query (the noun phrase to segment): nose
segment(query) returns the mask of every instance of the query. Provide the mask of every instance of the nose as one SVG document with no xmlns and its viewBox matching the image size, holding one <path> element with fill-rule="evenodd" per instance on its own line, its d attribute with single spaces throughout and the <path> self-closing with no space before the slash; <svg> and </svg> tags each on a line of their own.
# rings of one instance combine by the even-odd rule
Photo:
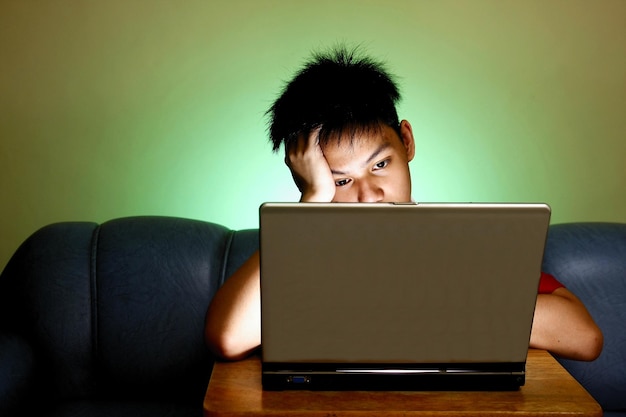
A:
<svg viewBox="0 0 626 417">
<path fill-rule="evenodd" d="M 384 194 L 382 189 L 374 183 L 368 181 L 359 183 L 358 196 L 358 202 L 379 202 L 383 201 Z"/>
</svg>

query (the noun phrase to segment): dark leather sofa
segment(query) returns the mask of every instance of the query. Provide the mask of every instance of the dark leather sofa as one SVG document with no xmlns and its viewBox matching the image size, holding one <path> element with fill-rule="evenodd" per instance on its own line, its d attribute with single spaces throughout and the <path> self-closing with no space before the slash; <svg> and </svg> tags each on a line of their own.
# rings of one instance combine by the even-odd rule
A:
<svg viewBox="0 0 626 417">
<path fill-rule="evenodd" d="M 129 217 L 103 223 L 69 222 L 49 225 L 36 232 L 20 246 L 0 276 L 0 416 L 44 415 L 49 416 L 201 416 L 203 399 L 214 359 L 205 346 L 203 339 L 204 314 L 211 298 L 222 283 L 258 246 L 257 230 L 234 231 L 217 224 L 171 217 Z M 552 225 L 545 260 L 545 270 L 554 273 L 584 300 L 605 334 L 605 348 L 599 359 L 592 363 L 562 362 L 587 388 L 607 411 L 626 410 L 626 249 L 626 224 L 590 224 Z"/>
</svg>

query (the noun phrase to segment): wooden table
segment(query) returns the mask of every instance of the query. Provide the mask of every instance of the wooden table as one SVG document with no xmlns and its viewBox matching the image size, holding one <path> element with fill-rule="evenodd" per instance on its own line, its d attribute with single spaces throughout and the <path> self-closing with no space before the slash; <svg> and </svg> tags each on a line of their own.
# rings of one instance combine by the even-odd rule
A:
<svg viewBox="0 0 626 417">
<path fill-rule="evenodd" d="M 261 384 L 261 367 L 259 357 L 255 356 L 239 362 L 216 362 L 204 401 L 204 413 L 206 417 L 278 416 L 301 417 L 323 416 L 327 417 L 358 416 L 481 416 L 602 416 L 601 407 L 567 371 L 546 351 L 530 349 L 528 357 L 526 371 L 526 384 L 517 391 L 494 392 L 412 391 L 401 392 L 397 391 L 263 391 Z"/>
</svg>

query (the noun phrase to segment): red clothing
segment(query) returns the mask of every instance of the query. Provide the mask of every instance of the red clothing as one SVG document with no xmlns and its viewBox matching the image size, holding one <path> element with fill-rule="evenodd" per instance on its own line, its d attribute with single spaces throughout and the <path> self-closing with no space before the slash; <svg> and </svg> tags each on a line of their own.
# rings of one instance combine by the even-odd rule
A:
<svg viewBox="0 0 626 417">
<path fill-rule="evenodd" d="M 549 294 L 559 288 L 563 287 L 565 286 L 555 279 L 552 275 L 542 272 L 541 274 L 538 293 L 541 294 Z"/>
</svg>

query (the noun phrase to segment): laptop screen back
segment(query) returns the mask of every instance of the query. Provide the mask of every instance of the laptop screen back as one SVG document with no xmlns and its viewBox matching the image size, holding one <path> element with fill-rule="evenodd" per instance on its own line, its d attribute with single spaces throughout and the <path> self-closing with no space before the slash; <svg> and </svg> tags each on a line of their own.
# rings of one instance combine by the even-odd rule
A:
<svg viewBox="0 0 626 417">
<path fill-rule="evenodd" d="M 260 208 L 261 254 L 262 362 L 368 364 L 524 362 L 526 357 L 550 212 L 545 204 L 323 204 L 273 203 Z"/>
</svg>

